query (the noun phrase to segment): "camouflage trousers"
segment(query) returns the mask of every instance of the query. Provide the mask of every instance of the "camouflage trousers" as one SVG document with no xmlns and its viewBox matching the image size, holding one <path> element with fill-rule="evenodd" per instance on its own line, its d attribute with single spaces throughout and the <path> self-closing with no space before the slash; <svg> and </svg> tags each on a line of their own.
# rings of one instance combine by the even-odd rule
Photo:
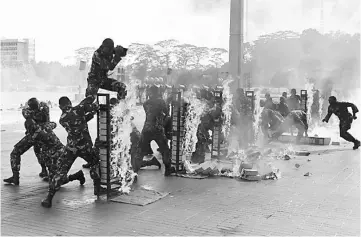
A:
<svg viewBox="0 0 361 237">
<path fill-rule="evenodd" d="M 44 165 L 45 164 L 45 160 L 46 158 L 44 152 L 42 152 L 42 149 L 40 145 L 34 141 L 30 135 L 29 134 L 24 137 L 16 144 L 15 144 L 13 149 L 10 155 L 10 162 L 12 170 L 15 171 L 19 172 L 20 171 L 21 163 L 21 155 L 22 155 L 32 147 L 34 147 L 34 152 L 37 158 L 40 165 Z"/>
<path fill-rule="evenodd" d="M 88 78 L 87 81 L 88 81 L 88 85 L 87 87 L 85 96 L 88 97 L 92 97 L 93 102 L 96 98 L 99 88 L 119 93 L 118 94 L 118 99 L 124 99 L 126 95 L 126 88 L 125 84 L 114 79 L 110 78 Z"/>
<path fill-rule="evenodd" d="M 346 140 L 347 141 L 351 142 L 355 142 L 356 140 L 348 131 L 351 127 L 353 120 L 352 115 L 350 114 L 347 115 L 349 116 L 342 117 L 340 118 L 339 127 L 340 133 L 340 137 Z"/>
<path fill-rule="evenodd" d="M 140 144 L 140 146 L 142 151 L 142 155 L 144 155 L 145 154 L 143 149 L 147 147 L 150 142 L 154 140 L 157 144 L 161 152 L 164 165 L 170 165 L 170 150 L 168 144 L 168 140 L 165 134 L 164 129 L 162 130 L 157 129 L 145 130 L 144 127 L 141 133 Z"/>
<path fill-rule="evenodd" d="M 90 175 L 94 182 L 99 180 L 99 176 L 96 171 L 99 167 L 99 154 L 96 148 L 92 147 L 79 147 L 66 145 L 62 153 L 59 157 L 57 161 L 57 171 L 53 178 L 49 187 L 49 192 L 54 192 L 60 188 L 60 186 L 69 182 L 68 175 L 67 175 L 77 157 L 81 157 L 88 163 L 91 165 Z"/>
</svg>

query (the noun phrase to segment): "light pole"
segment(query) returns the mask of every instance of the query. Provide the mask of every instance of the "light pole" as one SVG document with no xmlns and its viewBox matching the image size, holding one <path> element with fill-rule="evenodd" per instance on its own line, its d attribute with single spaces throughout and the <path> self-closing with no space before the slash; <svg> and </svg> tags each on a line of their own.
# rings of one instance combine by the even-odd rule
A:
<svg viewBox="0 0 361 237">
<path fill-rule="evenodd" d="M 230 28 L 229 51 L 229 73 L 233 78 L 237 78 L 238 82 L 238 87 L 244 86 L 242 74 L 243 74 L 243 57 L 244 49 L 243 45 L 244 27 L 244 0 L 231 0 L 230 11 Z"/>
</svg>

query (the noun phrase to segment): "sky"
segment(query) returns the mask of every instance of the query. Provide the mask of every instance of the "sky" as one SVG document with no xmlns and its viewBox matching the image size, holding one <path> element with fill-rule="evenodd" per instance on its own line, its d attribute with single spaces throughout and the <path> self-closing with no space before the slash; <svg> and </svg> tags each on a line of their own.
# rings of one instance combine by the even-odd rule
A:
<svg viewBox="0 0 361 237">
<path fill-rule="evenodd" d="M 87 0 L 0 0 L 0 6 L 2 10 L 0 16 L 0 38 L 36 38 L 36 61 L 59 61 L 66 64 L 66 57 L 73 55 L 74 50 L 85 46 L 98 47 L 104 38 L 112 38 L 116 43 L 126 47 L 133 42 L 153 44 L 158 41 L 168 39 L 174 39 L 199 46 L 228 48 L 229 39 L 230 9 L 230 0 Z M 245 41 L 255 40 L 260 35 L 281 30 L 291 30 L 299 32 L 308 28 L 320 29 L 320 0 L 246 0 L 247 7 Z M 324 0 L 324 28 L 326 32 L 339 30 L 350 33 L 360 32 L 360 0 Z"/>
</svg>

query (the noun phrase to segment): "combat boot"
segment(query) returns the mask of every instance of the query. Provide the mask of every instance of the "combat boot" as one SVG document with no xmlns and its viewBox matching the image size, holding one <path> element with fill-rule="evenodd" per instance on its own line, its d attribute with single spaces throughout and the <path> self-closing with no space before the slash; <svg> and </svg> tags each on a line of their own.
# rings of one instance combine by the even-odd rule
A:
<svg viewBox="0 0 361 237">
<path fill-rule="evenodd" d="M 145 167 L 155 165 L 153 166 L 158 166 L 158 169 L 161 169 L 161 164 L 156 157 L 152 156 L 154 157 L 150 160 L 145 161 L 143 162 L 141 167 Z"/>
<path fill-rule="evenodd" d="M 164 176 L 169 176 L 173 173 L 175 173 L 175 168 L 173 167 L 170 166 L 172 165 L 165 165 L 165 171 Z"/>
<path fill-rule="evenodd" d="M 42 169 L 43 170 L 39 173 L 39 177 L 44 178 L 48 176 L 48 173 L 45 165 L 41 165 Z"/>
<path fill-rule="evenodd" d="M 19 184 L 19 172 L 17 171 L 13 171 L 13 176 L 9 178 L 2 180 L 7 183 L 16 185 L 17 187 Z"/>
<path fill-rule="evenodd" d="M 80 181 L 80 185 L 83 185 L 85 182 L 85 178 L 84 174 L 82 170 L 79 171 L 74 174 L 69 175 L 68 180 L 69 178 L 69 181 L 79 180 Z"/>
<path fill-rule="evenodd" d="M 52 207 L 52 200 L 54 196 L 55 193 L 51 192 L 48 192 L 47 196 L 46 198 L 42 200 L 41 205 L 44 207 L 48 208 Z"/>
<path fill-rule="evenodd" d="M 359 148 L 360 146 L 360 141 L 356 140 L 354 143 L 353 150 L 355 150 Z"/>
</svg>

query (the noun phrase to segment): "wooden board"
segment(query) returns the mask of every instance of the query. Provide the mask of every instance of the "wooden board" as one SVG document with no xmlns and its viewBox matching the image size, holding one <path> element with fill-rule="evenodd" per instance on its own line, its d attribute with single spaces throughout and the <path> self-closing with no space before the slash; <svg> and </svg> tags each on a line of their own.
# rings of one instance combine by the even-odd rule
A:
<svg viewBox="0 0 361 237">
<path fill-rule="evenodd" d="M 301 144 L 312 145 L 329 145 L 331 141 L 331 138 L 327 137 L 302 137 L 300 141 Z M 295 142 L 296 140 L 296 136 L 285 135 L 281 135 L 278 139 L 278 141 L 285 142 Z"/>
</svg>

